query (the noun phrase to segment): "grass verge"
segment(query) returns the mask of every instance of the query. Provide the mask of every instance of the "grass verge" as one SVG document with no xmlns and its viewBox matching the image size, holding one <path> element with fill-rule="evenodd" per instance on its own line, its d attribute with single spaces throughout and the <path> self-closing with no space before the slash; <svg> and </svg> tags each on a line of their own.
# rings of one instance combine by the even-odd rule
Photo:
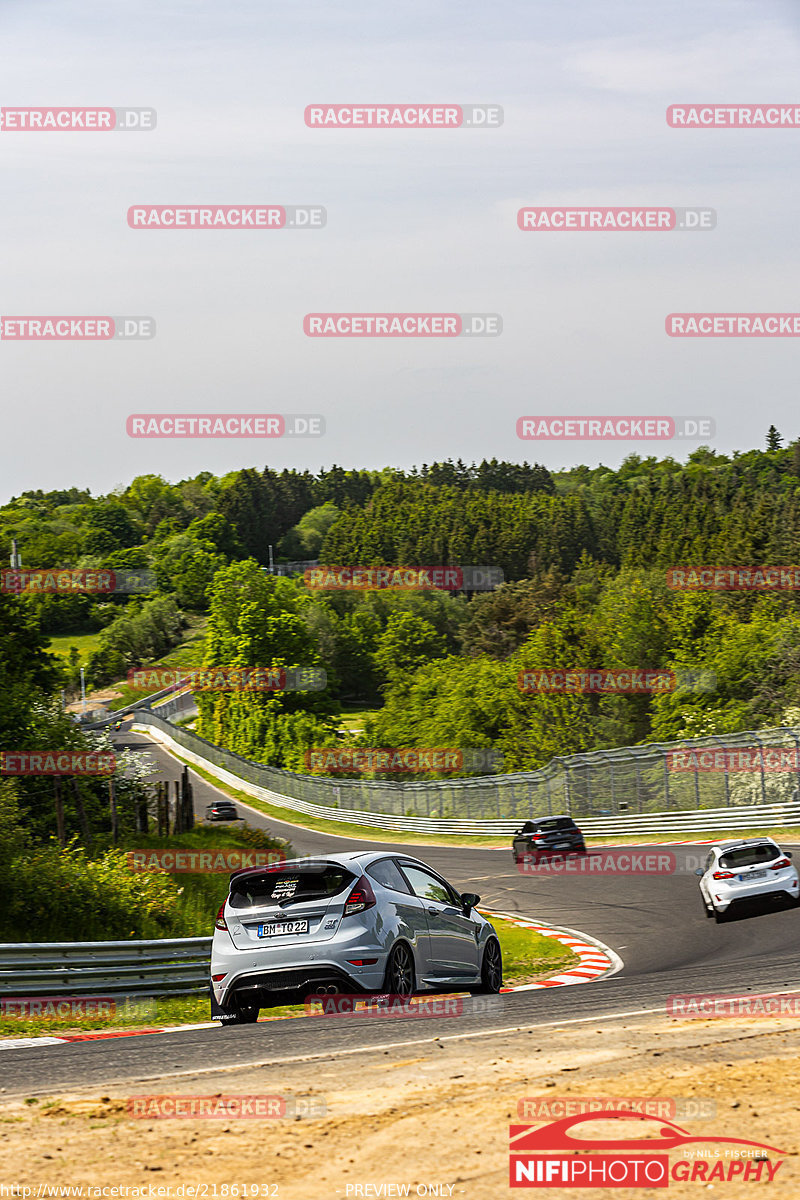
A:
<svg viewBox="0 0 800 1200">
<path fill-rule="evenodd" d="M 162 669 L 167 671 L 188 670 L 201 667 L 203 658 L 205 635 L 208 619 L 205 615 L 192 614 L 188 618 L 188 624 L 181 642 L 166 655 L 141 669 L 150 670 Z M 108 685 L 120 694 L 108 704 L 111 712 L 147 697 L 159 688 L 136 689 L 130 686 L 125 679 Z"/>
<path fill-rule="evenodd" d="M 68 661 L 71 648 L 76 647 L 79 652 L 79 666 L 86 666 L 90 654 L 99 648 L 99 641 L 100 631 L 90 631 L 50 635 L 50 643 L 47 648 L 47 652 Z"/>
<path fill-rule="evenodd" d="M 63 1018 L 0 1016 L 0 1039 L 42 1036 L 66 1036 L 84 1032 L 167 1027 L 177 1025 L 202 1023 L 210 1021 L 210 1007 L 207 995 L 121 999 L 115 1011 L 104 1017 Z M 522 985 L 552 975 L 577 964 L 578 956 L 557 941 L 494 917 L 492 921 L 501 944 L 504 967 L 504 982 L 506 986 Z M 262 1011 L 262 1020 L 304 1016 L 303 1005 L 289 1005 Z"/>
</svg>

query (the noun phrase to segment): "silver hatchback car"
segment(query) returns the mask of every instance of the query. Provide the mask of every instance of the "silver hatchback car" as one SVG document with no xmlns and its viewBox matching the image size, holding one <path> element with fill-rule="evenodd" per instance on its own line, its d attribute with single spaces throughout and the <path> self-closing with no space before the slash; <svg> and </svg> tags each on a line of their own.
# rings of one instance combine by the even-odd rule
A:
<svg viewBox="0 0 800 1200">
<path fill-rule="evenodd" d="M 500 944 L 493 926 L 475 910 L 480 897 L 472 893 L 461 894 L 427 864 L 403 854 L 375 850 L 292 860 L 270 867 L 245 869 L 231 875 L 229 895 L 217 914 L 211 952 L 211 1016 L 226 1023 L 256 1022 L 260 1008 L 295 1002 L 309 995 L 382 991 L 404 996 L 426 991 L 465 990 L 475 993 L 498 993 L 503 982 Z"/>
</svg>

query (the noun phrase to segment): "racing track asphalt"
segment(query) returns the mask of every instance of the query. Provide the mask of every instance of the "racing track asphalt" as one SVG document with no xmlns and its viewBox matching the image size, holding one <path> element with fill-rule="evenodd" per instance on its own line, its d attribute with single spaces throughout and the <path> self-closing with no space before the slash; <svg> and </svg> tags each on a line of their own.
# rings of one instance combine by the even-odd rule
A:
<svg viewBox="0 0 800 1200">
<path fill-rule="evenodd" d="M 670 994 L 696 992 L 759 992 L 800 989 L 800 957 L 797 952 L 800 909 L 761 912 L 720 925 L 704 917 L 693 867 L 704 849 L 697 845 L 672 845 L 677 861 L 676 873 L 665 875 L 522 875 L 514 866 L 510 850 L 361 841 L 303 829 L 248 810 L 247 821 L 290 840 L 297 855 L 381 846 L 426 860 L 462 891 L 478 891 L 483 907 L 537 919 L 588 934 L 615 950 L 625 965 L 617 974 L 580 985 L 504 994 L 502 1012 L 486 1017 L 375 1020 L 307 1018 L 224 1028 L 215 1027 L 93 1041 L 5 1049 L 0 1056 L 0 1075 L 6 1099 L 16 1095 L 52 1095 L 57 1091 L 298 1060 L 374 1052 L 387 1046 L 491 1035 L 494 1031 L 519 1030 L 546 1038 L 548 1026 L 574 1022 L 578 1038 L 596 1036 L 597 1023 L 615 1016 L 662 1010 Z M 164 779 L 177 779 L 183 766 L 161 747 L 139 734 L 121 733 L 116 741 L 151 753 Z M 195 811 L 201 820 L 206 805 L 223 793 L 194 774 Z"/>
</svg>

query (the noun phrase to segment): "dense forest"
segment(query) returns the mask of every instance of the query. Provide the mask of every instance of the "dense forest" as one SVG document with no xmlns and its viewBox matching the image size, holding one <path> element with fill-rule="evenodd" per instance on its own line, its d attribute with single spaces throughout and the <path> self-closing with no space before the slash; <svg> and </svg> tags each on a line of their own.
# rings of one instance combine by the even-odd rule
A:
<svg viewBox="0 0 800 1200">
<path fill-rule="evenodd" d="M 64 685 L 64 669 L 47 655 L 48 634 L 96 630 L 100 643 L 87 664 L 90 683 L 104 684 L 158 658 L 179 642 L 188 617 L 201 613 L 207 622 L 204 666 L 323 666 L 328 678 L 323 693 L 209 693 L 200 697 L 199 733 L 242 754 L 298 770 L 309 747 L 340 743 L 342 705 L 368 708 L 357 743 L 374 746 L 451 746 L 499 749 L 508 770 L 538 766 L 560 753 L 773 725 L 800 702 L 800 617 L 794 592 L 679 592 L 667 586 L 667 570 L 682 565 L 800 565 L 800 442 L 785 448 L 772 428 L 766 449 L 727 456 L 702 446 L 684 462 L 630 455 L 617 470 L 602 466 L 552 473 L 542 466 L 500 462 L 427 464 L 408 472 L 332 469 L 318 473 L 248 469 L 171 483 L 143 475 L 110 495 L 95 497 L 79 489 L 27 492 L 0 508 L 0 544 L 6 557 L 15 538 L 25 567 L 150 568 L 156 589 L 148 595 L 1 596 L 0 621 L 22 653 L 1 652 L 0 739 L 9 746 L 6 718 L 34 678 L 43 705 Z M 492 591 L 322 591 L 306 587 L 302 574 L 270 574 L 270 552 L 276 563 L 316 561 L 332 565 L 489 565 L 501 568 L 506 582 Z M 706 672 L 717 681 L 713 690 L 634 695 L 524 694 L 517 685 L 520 670 L 557 667 L 686 669 Z M 25 736 L 37 737 L 33 719 Z"/>
</svg>

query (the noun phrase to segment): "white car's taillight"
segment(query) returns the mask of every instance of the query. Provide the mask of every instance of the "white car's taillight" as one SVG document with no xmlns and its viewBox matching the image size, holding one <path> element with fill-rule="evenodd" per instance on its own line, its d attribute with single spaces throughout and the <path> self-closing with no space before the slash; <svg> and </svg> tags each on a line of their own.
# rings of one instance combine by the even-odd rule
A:
<svg viewBox="0 0 800 1200">
<path fill-rule="evenodd" d="M 215 929 L 227 931 L 228 929 L 224 916 L 225 905 L 226 901 L 223 901 L 216 916 L 215 923 Z"/>
<path fill-rule="evenodd" d="M 783 869 L 792 865 L 789 859 L 782 857 L 773 864 L 771 864 L 769 869 L 775 871 Z"/>
</svg>

